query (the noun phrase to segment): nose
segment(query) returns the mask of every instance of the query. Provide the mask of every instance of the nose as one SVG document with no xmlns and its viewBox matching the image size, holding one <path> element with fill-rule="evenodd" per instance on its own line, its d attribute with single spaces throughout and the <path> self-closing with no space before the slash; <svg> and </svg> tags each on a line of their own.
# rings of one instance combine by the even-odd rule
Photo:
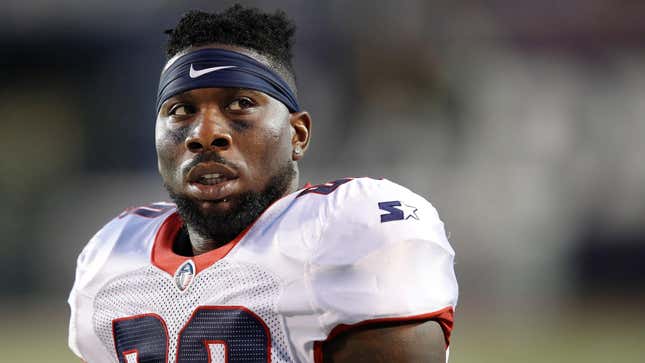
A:
<svg viewBox="0 0 645 363">
<path fill-rule="evenodd" d="M 229 149 L 232 143 L 232 138 L 229 132 L 224 129 L 225 122 L 220 115 L 209 114 L 205 114 L 197 121 L 198 123 L 186 139 L 185 144 L 189 151 L 196 153 L 201 153 L 209 151 L 223 151 Z"/>
</svg>

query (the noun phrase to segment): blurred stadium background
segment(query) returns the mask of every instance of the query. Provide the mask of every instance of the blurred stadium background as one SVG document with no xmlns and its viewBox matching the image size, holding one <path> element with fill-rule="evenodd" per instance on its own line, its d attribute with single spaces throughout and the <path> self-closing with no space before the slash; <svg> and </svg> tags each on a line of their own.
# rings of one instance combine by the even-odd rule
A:
<svg viewBox="0 0 645 363">
<path fill-rule="evenodd" d="M 303 181 L 321 182 L 344 176 L 383 176 L 407 186 L 430 199 L 441 212 L 457 254 L 456 267 L 461 289 L 450 362 L 645 362 L 645 158 L 645 2 L 605 0 L 534 1 L 530 0 L 438 1 L 291 1 L 243 1 L 265 9 L 284 8 L 298 23 L 295 58 L 301 102 L 314 118 L 313 142 L 302 166 Z M 0 163 L 0 230 L 0 353 L 2 362 L 77 362 L 67 350 L 67 294 L 72 285 L 76 254 L 99 227 L 128 206 L 166 199 L 156 172 L 153 101 L 163 57 L 164 33 L 186 9 L 219 10 L 231 1 L 80 1 L 4 0 L 0 32 Z"/>
</svg>

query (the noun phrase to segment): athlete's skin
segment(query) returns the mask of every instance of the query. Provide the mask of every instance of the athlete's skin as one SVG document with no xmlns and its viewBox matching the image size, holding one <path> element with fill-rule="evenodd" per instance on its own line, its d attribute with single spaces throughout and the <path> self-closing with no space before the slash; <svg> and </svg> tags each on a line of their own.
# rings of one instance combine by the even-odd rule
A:
<svg viewBox="0 0 645 363">
<path fill-rule="evenodd" d="M 245 191 L 263 191 L 272 177 L 276 175 L 286 163 L 293 163 L 296 173 L 285 194 L 296 191 L 299 186 L 297 163 L 306 151 L 311 135 L 311 118 L 307 112 L 290 113 L 284 104 L 261 92 L 248 89 L 206 88 L 187 91 L 170 98 L 163 104 L 157 116 L 156 129 L 156 146 L 158 157 L 158 168 L 163 180 L 173 192 L 185 195 L 198 202 L 204 212 L 222 214 L 233 213 L 239 201 L 238 196 Z M 323 349 L 325 362 L 445 362 L 445 342 L 443 333 L 438 323 L 429 321 L 422 323 L 414 323 L 365 327 L 344 333 L 325 343 Z M 214 249 L 229 241 L 207 238 L 187 224 L 190 246 L 178 249 L 189 250 L 195 256 Z M 195 174 L 204 172 L 224 174 L 228 180 L 222 183 L 206 187 L 193 184 Z M 270 63 L 266 57 L 245 48 L 213 44 L 204 47 L 190 48 L 185 51 L 203 48 L 221 48 L 236 51 L 252 57 L 270 67 Z M 217 155 L 226 161 L 222 163 L 208 162 L 191 169 L 185 168 L 197 155 L 207 153 Z"/>
</svg>

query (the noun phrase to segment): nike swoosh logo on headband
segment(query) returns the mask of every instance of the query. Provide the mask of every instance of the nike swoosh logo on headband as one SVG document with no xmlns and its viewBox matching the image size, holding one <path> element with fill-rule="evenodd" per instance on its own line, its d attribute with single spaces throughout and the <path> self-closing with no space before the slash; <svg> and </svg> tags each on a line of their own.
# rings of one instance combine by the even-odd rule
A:
<svg viewBox="0 0 645 363">
<path fill-rule="evenodd" d="M 190 79 L 191 78 L 197 78 L 205 74 L 206 74 L 220 70 L 225 69 L 231 68 L 235 68 L 237 66 L 220 66 L 202 69 L 200 70 L 196 70 L 194 69 L 192 63 L 189 72 Z"/>
</svg>

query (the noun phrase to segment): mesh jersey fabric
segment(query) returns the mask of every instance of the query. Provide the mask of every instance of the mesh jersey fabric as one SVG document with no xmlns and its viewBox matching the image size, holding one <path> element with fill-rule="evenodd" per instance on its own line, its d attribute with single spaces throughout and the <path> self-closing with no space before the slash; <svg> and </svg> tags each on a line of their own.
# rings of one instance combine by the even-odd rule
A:
<svg viewBox="0 0 645 363">
<path fill-rule="evenodd" d="M 118 357 L 115 342 L 115 321 L 152 313 L 165 324 L 167 339 L 167 362 L 187 361 L 182 344 L 196 311 L 204 307 L 242 307 L 257 316 L 266 326 L 270 339 L 270 358 L 272 362 L 315 362 L 315 342 L 324 341 L 338 327 L 379 319 L 394 319 L 421 316 L 432 318 L 440 312 L 453 311 L 457 302 L 458 289 L 453 267 L 454 253 L 446 237 L 443 225 L 435 209 L 428 201 L 407 189 L 384 179 L 357 178 L 311 187 L 288 195 L 270 206 L 230 251 L 196 271 L 194 279 L 185 290 L 180 290 L 168 267 L 156 264 L 152 257 L 162 226 L 177 215 L 173 204 L 155 203 L 160 214 L 146 217 L 131 213 L 124 214 L 110 222 L 93 237 L 78 258 L 76 280 L 69 298 L 71 310 L 69 342 L 71 350 L 89 363 L 127 361 L 125 356 Z M 211 362 L 217 362 L 231 348 L 224 343 L 208 346 Z M 442 314 L 444 332 L 449 335 L 453 317 Z"/>
</svg>

